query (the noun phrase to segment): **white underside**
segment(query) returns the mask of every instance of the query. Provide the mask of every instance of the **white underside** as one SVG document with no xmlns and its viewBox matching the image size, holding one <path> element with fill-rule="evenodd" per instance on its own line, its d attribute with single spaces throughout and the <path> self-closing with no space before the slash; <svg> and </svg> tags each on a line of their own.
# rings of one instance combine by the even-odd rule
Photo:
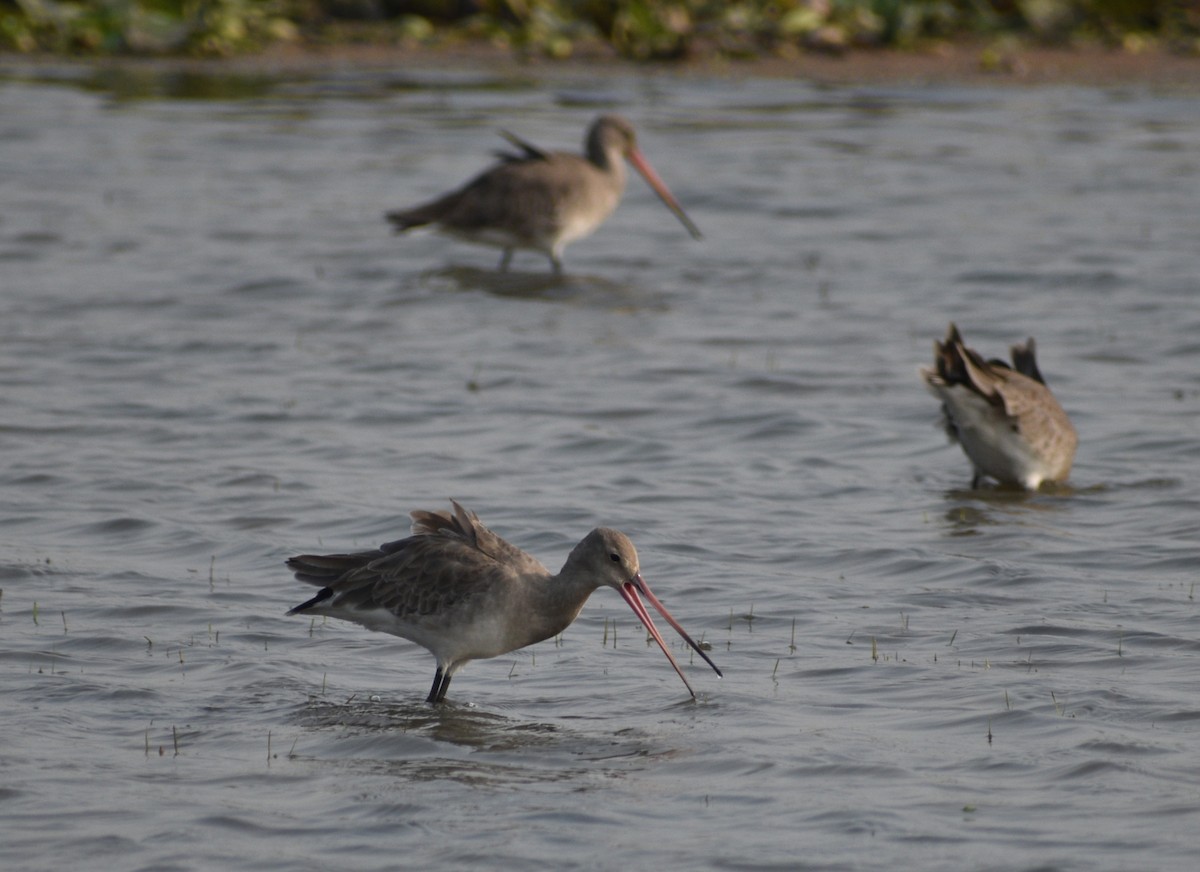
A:
<svg viewBox="0 0 1200 872">
<path fill-rule="evenodd" d="M 476 231 L 463 231 L 451 228 L 439 226 L 439 230 L 447 235 L 469 242 L 504 249 L 521 249 L 538 251 L 548 255 L 552 253 L 552 246 L 540 240 L 536 240 L 531 243 L 501 229 L 492 228 Z"/>
<path fill-rule="evenodd" d="M 960 444 L 978 473 L 985 475 L 1004 483 L 1015 483 L 1029 489 L 1035 489 L 1054 472 L 1018 430 L 1014 430 L 1014 421 L 978 394 L 962 386 L 943 386 L 931 385 L 931 389 L 944 403 L 948 414 L 956 427 Z"/>
<path fill-rule="evenodd" d="M 386 608 L 337 613 L 331 616 L 357 623 L 368 629 L 404 638 L 428 649 L 442 666 L 449 665 L 453 674 L 465 661 L 495 657 L 522 646 L 513 644 L 506 632 L 506 624 L 492 612 L 480 613 L 477 618 L 464 622 L 452 617 L 429 616 L 410 620 L 401 619 Z"/>
<path fill-rule="evenodd" d="M 467 230 L 441 225 L 436 226 L 438 230 L 450 236 L 470 242 L 508 250 L 517 249 L 537 251 L 556 259 L 560 258 L 566 246 L 593 233 L 613 212 L 618 202 L 615 197 L 603 214 L 596 212 L 585 214 L 577 210 L 565 209 L 566 219 L 558 228 L 557 233 L 543 235 L 531 240 L 517 235 L 501 227 L 495 227 Z"/>
</svg>

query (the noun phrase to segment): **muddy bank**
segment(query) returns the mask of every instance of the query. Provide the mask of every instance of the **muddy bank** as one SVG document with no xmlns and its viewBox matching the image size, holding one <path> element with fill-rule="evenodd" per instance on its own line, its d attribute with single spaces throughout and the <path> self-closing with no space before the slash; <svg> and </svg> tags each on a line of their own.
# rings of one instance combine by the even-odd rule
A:
<svg viewBox="0 0 1200 872">
<path fill-rule="evenodd" d="M 601 46 L 582 51 L 567 60 L 522 55 L 484 43 L 461 43 L 443 46 L 362 44 L 323 45 L 279 45 L 257 54 L 221 59 L 152 58 L 74 58 L 51 55 L 0 55 L 0 73 L 14 73 L 67 65 L 176 70 L 215 73 L 279 75 L 313 75 L 343 69 L 447 68 L 476 69 L 516 76 L 597 75 L 637 69 L 651 74 L 794 78 L 829 84 L 953 82 L 1039 85 L 1055 83 L 1101 86 L 1139 85 L 1175 89 L 1200 88 L 1200 57 L 1180 55 L 1152 46 L 1137 52 L 1103 47 L 1053 48 L 1018 46 L 1007 48 L 968 41 L 942 44 L 923 50 L 860 50 L 837 54 L 805 52 L 791 56 L 731 59 L 713 55 L 668 62 L 637 62 L 621 59 Z"/>
</svg>

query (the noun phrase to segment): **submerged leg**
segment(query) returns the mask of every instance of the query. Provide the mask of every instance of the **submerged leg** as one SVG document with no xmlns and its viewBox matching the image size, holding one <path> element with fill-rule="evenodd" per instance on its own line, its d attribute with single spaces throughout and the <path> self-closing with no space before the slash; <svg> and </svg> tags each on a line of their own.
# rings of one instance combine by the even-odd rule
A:
<svg viewBox="0 0 1200 872">
<path fill-rule="evenodd" d="M 443 677 L 443 669 L 438 665 L 429 695 L 425 701 L 429 703 L 433 703 L 437 701 L 437 695 L 441 685 Z"/>
<path fill-rule="evenodd" d="M 556 255 L 552 254 L 549 257 L 552 267 L 553 273 L 556 276 L 561 276 L 563 272 L 562 262 Z"/>
<path fill-rule="evenodd" d="M 436 702 L 440 703 L 444 702 L 452 676 L 448 672 L 443 678 Z"/>
<path fill-rule="evenodd" d="M 513 252 L 512 248 L 504 248 L 502 258 L 499 267 L 499 272 L 506 272 L 510 264 Z"/>
<path fill-rule="evenodd" d="M 452 676 L 446 672 L 439 666 L 436 671 L 431 690 L 426 702 L 431 703 L 439 703 L 444 701 Z"/>
</svg>

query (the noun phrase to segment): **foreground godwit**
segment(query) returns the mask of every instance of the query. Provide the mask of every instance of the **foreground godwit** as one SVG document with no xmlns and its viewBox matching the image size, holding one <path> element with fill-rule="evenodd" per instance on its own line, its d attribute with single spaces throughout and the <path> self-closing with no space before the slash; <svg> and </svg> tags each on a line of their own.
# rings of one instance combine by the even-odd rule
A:
<svg viewBox="0 0 1200 872">
<path fill-rule="evenodd" d="M 411 640 L 431 651 L 438 664 L 427 702 L 442 702 L 454 674 L 469 660 L 494 657 L 558 635 L 575 619 L 592 592 L 602 585 L 617 589 L 658 644 L 694 698 L 694 692 L 638 596 L 643 595 L 695 651 L 721 676 L 720 670 L 655 597 L 640 574 L 637 552 L 626 535 L 609 528 L 596 528 L 574 547 L 561 571 L 555 576 L 533 557 L 503 540 L 480 522 L 475 514 L 452 500 L 453 512 L 412 511 L 412 535 L 370 551 L 322 556 L 302 555 L 286 561 L 300 581 L 323 587 L 316 596 L 287 613 L 333 616 Z"/>
<path fill-rule="evenodd" d="M 1011 348 L 1012 366 L 1000 360 L 984 360 L 978 353 L 966 347 L 955 325 L 951 322 L 944 342 L 934 342 L 935 369 L 923 368 L 920 372 L 930 391 L 942 401 L 946 431 L 952 441 L 958 441 L 974 466 L 973 488 L 987 475 L 1001 483 L 1035 490 L 1044 482 L 1063 481 L 1070 472 L 1078 436 L 1064 410 L 1049 391 L 1037 367 L 1034 339 Z"/>
<path fill-rule="evenodd" d="M 556 274 L 562 271 L 561 257 L 566 245 L 595 231 L 617 207 L 627 182 L 623 158 L 628 160 L 697 240 L 702 235 L 638 149 L 634 129 L 626 119 L 615 115 L 600 116 L 587 132 L 584 156 L 561 152 L 547 152 L 504 132 L 519 154 L 500 153 L 501 161 L 457 190 L 417 207 L 388 212 L 386 216 L 399 232 L 430 224 L 442 232 L 472 242 L 503 248 L 500 271 L 507 269 L 515 249 L 540 251 L 548 257 Z"/>
</svg>

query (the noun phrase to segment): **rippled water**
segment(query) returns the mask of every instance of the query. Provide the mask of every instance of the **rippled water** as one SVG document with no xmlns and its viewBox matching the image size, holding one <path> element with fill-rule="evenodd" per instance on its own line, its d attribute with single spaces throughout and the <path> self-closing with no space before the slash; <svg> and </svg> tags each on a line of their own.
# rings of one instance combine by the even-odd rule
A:
<svg viewBox="0 0 1200 872">
<path fill-rule="evenodd" d="M 515 79 L 489 73 L 333 73 L 293 81 L 140 75 L 12 66 L 0 81 L 0 773 L 0 858 L 7 869 L 711 868 L 716 869 L 1193 869 L 1200 841 L 1200 622 L 1195 595 L 1200 544 L 1200 94 L 1074 87 L 818 86 L 806 82 L 572 73 Z M 282 614 L 309 594 L 281 565 L 293 552 L 373 546 L 406 530 L 409 509 L 442 507 L 453 496 L 554 567 L 593 525 L 619 526 L 638 544 L 646 577 L 691 633 L 710 641 L 724 680 L 692 664 L 695 704 L 617 597 L 601 590 L 560 640 L 466 668 L 443 709 L 424 705 L 433 659 L 403 640 Z M 451 187 L 483 166 L 502 126 L 547 146 L 575 147 L 593 114 L 615 108 L 635 120 L 647 154 L 707 235 L 693 243 L 636 177 L 612 221 L 567 251 L 564 279 L 526 253 L 501 277 L 496 253 L 431 236 L 390 237 L 380 213 Z M 1030 496 L 969 489 L 970 466 L 937 428 L 937 407 L 915 376 L 950 319 L 988 356 L 1034 334 L 1045 373 L 1082 436 L 1070 487 Z"/>
</svg>

